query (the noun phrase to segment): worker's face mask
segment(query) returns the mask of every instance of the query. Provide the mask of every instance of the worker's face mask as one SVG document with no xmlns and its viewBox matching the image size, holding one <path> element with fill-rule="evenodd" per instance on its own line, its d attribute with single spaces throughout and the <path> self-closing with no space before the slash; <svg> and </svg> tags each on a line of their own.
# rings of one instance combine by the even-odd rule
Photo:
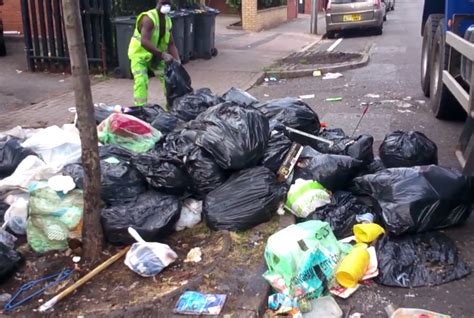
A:
<svg viewBox="0 0 474 318">
<path fill-rule="evenodd" d="M 160 8 L 160 12 L 165 15 L 168 14 L 171 10 L 171 5 L 169 4 L 162 4 Z"/>
</svg>

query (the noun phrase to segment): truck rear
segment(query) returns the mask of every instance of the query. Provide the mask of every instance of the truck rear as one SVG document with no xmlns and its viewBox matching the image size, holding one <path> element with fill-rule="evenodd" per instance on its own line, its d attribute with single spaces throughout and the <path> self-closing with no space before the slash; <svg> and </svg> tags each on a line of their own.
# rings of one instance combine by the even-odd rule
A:
<svg viewBox="0 0 474 318">
<path fill-rule="evenodd" d="M 470 0 L 425 0 L 422 22 L 422 34 L 423 38 L 421 64 L 421 84 L 424 95 L 430 98 L 430 106 L 436 118 L 443 119 L 453 119 L 466 118 L 466 122 L 458 144 L 456 154 L 465 174 L 474 175 L 474 84 L 474 72 L 472 72 L 472 62 L 474 58 L 474 2 Z"/>
</svg>

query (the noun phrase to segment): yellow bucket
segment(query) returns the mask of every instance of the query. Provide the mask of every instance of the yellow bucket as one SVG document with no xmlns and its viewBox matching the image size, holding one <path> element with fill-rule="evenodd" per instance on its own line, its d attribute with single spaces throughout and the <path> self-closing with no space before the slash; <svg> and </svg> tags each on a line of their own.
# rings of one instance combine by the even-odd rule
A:
<svg viewBox="0 0 474 318">
<path fill-rule="evenodd" d="M 364 276 L 367 270 L 370 261 L 370 257 L 366 247 L 364 246 L 356 246 L 342 261 L 340 265 L 335 274 L 337 282 L 342 286 L 347 288 L 351 288 L 355 287 L 358 283 Z"/>
<path fill-rule="evenodd" d="M 375 223 L 371 223 L 367 224 L 358 224 L 354 225 L 353 230 L 357 242 L 370 243 L 377 239 L 380 235 L 385 233 L 384 229 L 379 225 Z"/>
</svg>

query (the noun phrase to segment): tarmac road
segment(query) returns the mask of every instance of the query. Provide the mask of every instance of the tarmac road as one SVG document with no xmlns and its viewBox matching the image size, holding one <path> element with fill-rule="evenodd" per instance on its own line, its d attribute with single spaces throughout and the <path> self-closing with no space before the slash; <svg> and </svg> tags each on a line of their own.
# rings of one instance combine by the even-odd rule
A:
<svg viewBox="0 0 474 318">
<path fill-rule="evenodd" d="M 368 66 L 359 69 L 343 72 L 344 77 L 333 80 L 324 80 L 320 78 L 308 77 L 268 84 L 253 88 L 250 92 L 262 100 L 291 96 L 315 94 L 315 98 L 305 100 L 330 127 L 342 127 L 348 135 L 352 133 L 364 108 L 364 103 L 371 103 L 368 112 L 356 133 L 370 133 L 376 138 L 376 149 L 386 133 L 396 130 L 419 130 L 437 143 L 439 150 L 439 160 L 441 165 L 459 168 L 454 152 L 464 122 L 451 122 L 435 120 L 431 112 L 428 101 L 424 98 L 420 85 L 421 25 L 422 1 L 398 0 L 395 11 L 389 13 L 382 36 L 372 36 L 362 32 L 354 32 L 343 34 L 343 40 L 333 51 L 354 52 L 369 50 L 370 62 Z M 439 286 L 411 289 L 391 288 L 375 285 L 362 287 L 348 300 L 337 300 L 344 312 L 353 305 L 354 311 L 364 313 L 369 317 L 386 317 L 384 307 L 390 303 L 403 307 L 423 308 L 451 315 L 455 317 L 474 317 L 474 303 L 471 298 L 474 293 L 474 274 L 463 279 Z M 474 255 L 471 250 L 474 243 L 474 218 L 471 216 L 466 225 L 445 231 L 456 243 L 464 260 L 474 269 Z M 323 40 L 316 49 L 323 51 L 329 48 L 336 40 Z M 326 97 L 343 97 L 341 102 L 325 102 Z"/>
</svg>

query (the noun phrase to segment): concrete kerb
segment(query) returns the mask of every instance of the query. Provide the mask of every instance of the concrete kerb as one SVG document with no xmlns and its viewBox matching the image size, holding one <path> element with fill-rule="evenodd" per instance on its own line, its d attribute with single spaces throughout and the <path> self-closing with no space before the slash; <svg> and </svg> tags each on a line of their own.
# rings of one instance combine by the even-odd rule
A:
<svg viewBox="0 0 474 318">
<path fill-rule="evenodd" d="M 276 77 L 280 79 L 286 79 L 303 77 L 312 76 L 314 71 L 317 70 L 321 71 L 322 73 L 335 72 L 340 72 L 349 70 L 363 67 L 369 64 L 370 59 L 370 55 L 364 51 L 361 61 L 342 63 L 338 64 L 329 66 L 325 66 L 316 68 L 312 68 L 297 70 L 278 71 L 278 70 L 273 71 L 271 70 L 265 72 L 265 77 Z"/>
<path fill-rule="evenodd" d="M 250 89 L 263 83 L 265 78 L 269 76 L 269 74 L 274 74 L 266 71 L 261 71 L 252 78 L 247 86 L 242 88 L 246 91 L 250 90 Z M 299 51 L 296 52 L 303 52 L 304 52 L 308 50 L 316 45 L 323 39 L 325 35 L 324 35 L 320 38 L 309 44 Z M 291 52 L 284 56 L 282 59 L 288 58 L 290 56 L 295 53 L 295 52 Z M 279 78 L 283 78 L 285 77 L 281 77 Z"/>
</svg>

